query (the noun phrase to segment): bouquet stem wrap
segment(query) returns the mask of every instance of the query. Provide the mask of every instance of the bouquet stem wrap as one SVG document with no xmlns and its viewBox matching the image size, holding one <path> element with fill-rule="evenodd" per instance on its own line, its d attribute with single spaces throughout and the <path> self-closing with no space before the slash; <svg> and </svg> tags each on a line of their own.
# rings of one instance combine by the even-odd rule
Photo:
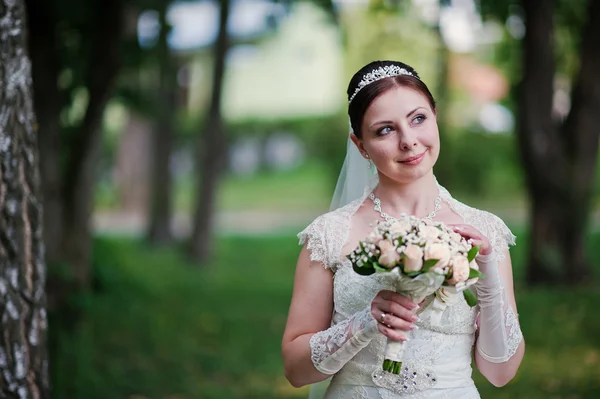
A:
<svg viewBox="0 0 600 399">
<path fill-rule="evenodd" d="M 433 272 L 425 273 L 415 277 L 411 278 L 403 274 L 397 268 L 386 274 L 393 279 L 395 290 L 399 294 L 407 297 L 417 304 L 440 288 L 444 281 L 444 276 Z M 401 369 L 404 351 L 405 351 L 406 341 L 400 342 L 389 339 L 388 337 L 384 357 L 383 370 L 395 374 L 399 374 Z"/>
</svg>

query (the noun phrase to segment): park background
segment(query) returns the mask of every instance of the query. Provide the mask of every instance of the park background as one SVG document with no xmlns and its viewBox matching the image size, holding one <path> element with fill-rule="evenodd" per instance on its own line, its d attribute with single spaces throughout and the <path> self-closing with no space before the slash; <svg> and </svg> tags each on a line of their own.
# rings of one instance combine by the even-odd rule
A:
<svg viewBox="0 0 600 399">
<path fill-rule="evenodd" d="M 503 388 L 495 388 L 474 372 L 482 398 L 600 398 L 600 320 L 594 307 L 600 296 L 596 280 L 600 250 L 597 207 L 600 192 L 597 153 L 600 122 L 595 115 L 582 124 L 570 123 L 573 109 L 583 109 L 577 86 L 599 87 L 598 78 L 590 76 L 589 65 L 600 65 L 600 13 L 586 1 L 385 0 L 289 1 L 250 0 L 194 1 L 141 0 L 121 1 L 27 0 L 28 48 L 32 62 L 34 101 L 39 130 L 41 191 L 44 195 L 44 239 L 46 246 L 49 368 L 52 397 L 92 399 L 305 398 L 309 388 L 293 388 L 284 377 L 280 348 L 299 250 L 296 234 L 327 209 L 345 153 L 348 130 L 346 87 L 353 72 L 374 59 L 401 60 L 416 68 L 438 101 L 442 151 L 435 172 L 438 179 L 459 200 L 502 217 L 518 237 L 512 250 L 517 302 L 527 352 L 516 378 Z M 527 35 L 527 22 L 552 39 L 544 44 Z M 560 133 L 540 139 L 535 124 Z M 571 138 L 577 138 L 586 151 L 571 151 Z M 580 164 L 588 165 L 583 179 L 577 172 Z M 541 147 L 550 148 L 551 157 L 539 155 Z M 559 179 L 561 190 L 551 189 L 553 178 Z"/>
</svg>

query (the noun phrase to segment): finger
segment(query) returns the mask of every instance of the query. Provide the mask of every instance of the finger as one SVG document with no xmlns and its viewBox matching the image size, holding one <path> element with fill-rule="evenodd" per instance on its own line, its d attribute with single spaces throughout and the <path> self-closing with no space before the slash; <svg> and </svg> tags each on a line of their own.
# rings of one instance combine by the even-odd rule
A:
<svg viewBox="0 0 600 399">
<path fill-rule="evenodd" d="M 463 237 L 470 238 L 478 237 L 478 235 L 476 231 L 469 226 L 465 225 L 452 225 L 451 228 L 456 232 L 463 236 Z"/>
<path fill-rule="evenodd" d="M 385 326 L 390 327 L 396 330 L 407 331 L 411 331 L 419 328 L 413 322 L 417 320 L 412 321 L 408 321 L 404 319 L 400 318 L 393 314 L 386 314 L 381 324 Z"/>
<path fill-rule="evenodd" d="M 379 304 L 379 306 L 383 312 L 393 315 L 398 318 L 405 320 L 410 323 L 414 323 L 418 318 L 412 310 L 408 309 L 397 303 L 393 301 L 386 301 Z"/>
<path fill-rule="evenodd" d="M 468 239 L 478 239 L 483 241 L 485 239 L 484 238 L 483 234 L 473 227 L 469 225 L 465 225 L 461 224 L 462 225 L 451 225 L 451 228 L 462 236 Z"/>
<path fill-rule="evenodd" d="M 398 294 L 399 293 L 392 292 L 390 297 L 389 300 L 394 302 L 409 310 L 418 308 L 418 305 L 409 298 L 406 296 Z"/>
<path fill-rule="evenodd" d="M 404 333 L 402 331 L 398 331 L 383 325 L 382 324 L 378 324 L 378 328 L 381 333 L 391 339 L 396 341 L 403 342 L 408 341 L 408 336 Z"/>
</svg>

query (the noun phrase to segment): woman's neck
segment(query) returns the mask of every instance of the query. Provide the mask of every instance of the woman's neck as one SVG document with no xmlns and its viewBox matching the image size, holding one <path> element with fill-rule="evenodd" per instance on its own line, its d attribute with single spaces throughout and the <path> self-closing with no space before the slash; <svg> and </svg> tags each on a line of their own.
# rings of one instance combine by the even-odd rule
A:
<svg viewBox="0 0 600 399">
<path fill-rule="evenodd" d="M 379 198 L 381 202 L 381 207 L 383 211 L 392 216 L 398 216 L 403 213 L 419 217 L 423 217 L 434 210 L 435 200 L 439 193 L 437 182 L 432 172 L 431 172 L 417 180 L 407 183 L 399 183 L 388 178 L 380 175 L 379 183 L 374 192 L 375 197 Z"/>
</svg>

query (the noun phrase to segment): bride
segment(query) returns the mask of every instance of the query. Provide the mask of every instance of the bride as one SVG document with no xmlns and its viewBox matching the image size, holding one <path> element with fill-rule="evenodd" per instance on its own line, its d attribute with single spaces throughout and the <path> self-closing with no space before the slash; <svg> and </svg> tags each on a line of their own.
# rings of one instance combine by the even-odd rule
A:
<svg viewBox="0 0 600 399">
<path fill-rule="evenodd" d="M 365 66 L 354 75 L 348 87 L 348 108 L 351 130 L 347 156 L 338 184 L 330 212 L 318 217 L 298 236 L 303 246 L 297 262 L 293 294 L 282 344 L 285 375 L 294 387 L 317 383 L 333 376 L 324 398 L 365 398 L 369 399 L 408 398 L 453 398 L 468 399 L 480 397 L 472 379 L 472 359 L 480 372 L 495 386 L 505 385 L 515 376 L 524 354 L 524 344 L 518 321 L 513 289 L 512 270 L 508 246 L 514 244 L 514 236 L 502 221 L 492 214 L 469 207 L 456 200 L 434 179 L 433 168 L 440 150 L 436 105 L 431 93 L 413 68 L 403 63 L 390 61 L 376 61 Z M 355 273 L 346 257 L 370 232 L 375 221 L 389 218 L 403 213 L 443 222 L 481 248 L 476 260 L 484 276 L 475 285 L 479 305 L 469 308 L 462 294 L 438 293 L 417 304 L 391 291 L 380 275 L 362 276 Z M 387 338 L 398 341 L 407 341 L 401 373 L 384 381 L 373 377 L 373 373 L 381 368 Z"/>
</svg>

